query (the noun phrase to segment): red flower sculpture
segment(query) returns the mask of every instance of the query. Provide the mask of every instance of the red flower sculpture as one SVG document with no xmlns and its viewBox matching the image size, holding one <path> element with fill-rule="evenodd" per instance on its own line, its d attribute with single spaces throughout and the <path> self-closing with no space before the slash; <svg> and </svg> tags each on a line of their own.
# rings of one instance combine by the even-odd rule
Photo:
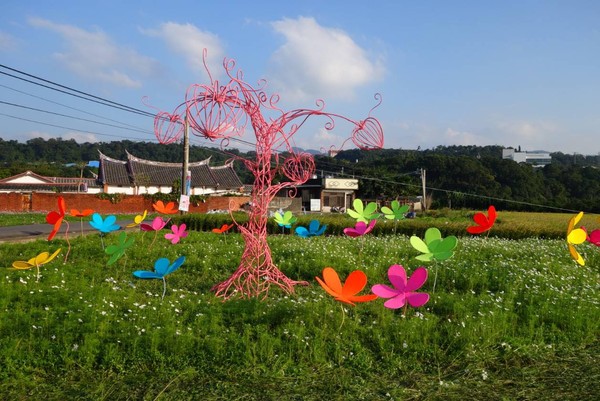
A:
<svg viewBox="0 0 600 401">
<path fill-rule="evenodd" d="M 472 234 L 480 234 L 487 231 L 491 229 L 494 224 L 496 220 L 497 215 L 495 207 L 493 205 L 488 207 L 488 216 L 486 216 L 482 213 L 478 212 L 474 215 L 473 220 L 478 225 L 467 227 L 467 231 Z"/>
<path fill-rule="evenodd" d="M 65 216 L 65 212 L 66 208 L 64 199 L 61 195 L 58 199 L 58 211 L 53 211 L 49 212 L 46 216 L 46 222 L 50 224 L 54 225 L 53 229 L 48 236 L 47 240 L 52 240 L 56 235 Z"/>
</svg>

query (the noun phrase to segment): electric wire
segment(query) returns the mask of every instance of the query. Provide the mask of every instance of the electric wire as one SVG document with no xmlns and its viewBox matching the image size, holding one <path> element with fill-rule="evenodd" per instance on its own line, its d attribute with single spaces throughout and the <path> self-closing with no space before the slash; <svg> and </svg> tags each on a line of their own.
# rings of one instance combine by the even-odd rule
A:
<svg viewBox="0 0 600 401">
<path fill-rule="evenodd" d="M 44 101 L 50 103 L 76 111 L 85 114 L 89 115 L 109 121 L 120 124 L 123 126 L 134 128 L 142 131 L 142 128 L 126 123 L 115 120 L 111 118 L 106 117 L 93 113 L 77 108 L 58 102 L 39 96 L 23 91 L 1 84 L 0 83 L 0 87 L 2 87 L 18 93 Z"/>
<path fill-rule="evenodd" d="M 0 67 L 37 80 L 43 82 L 56 86 L 56 88 L 36 82 L 1 71 L 0 72 L 2 74 L 37 85 L 45 87 L 49 89 L 57 91 L 86 100 L 102 104 L 134 113 L 154 118 L 154 114 L 146 111 L 142 110 L 91 94 L 51 81 L 2 64 L 0 64 Z M 63 88 L 65 90 L 57 89 L 59 88 Z M 67 92 L 69 91 L 74 92 L 74 93 Z"/>
<path fill-rule="evenodd" d="M 152 134 L 151 132 L 144 130 L 116 125 L 79 117 L 69 115 L 50 111 L 32 107 L 18 104 L 4 101 L 0 100 L 0 104 L 10 105 L 11 106 L 29 110 L 58 116 L 77 120 L 106 126 L 121 129 L 125 129 L 129 130 L 148 134 Z"/>
</svg>

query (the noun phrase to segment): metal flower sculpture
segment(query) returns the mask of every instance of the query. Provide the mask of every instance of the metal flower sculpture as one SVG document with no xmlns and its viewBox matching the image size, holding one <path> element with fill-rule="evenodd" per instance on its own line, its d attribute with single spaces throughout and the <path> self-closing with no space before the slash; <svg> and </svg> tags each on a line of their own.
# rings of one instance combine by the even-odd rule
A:
<svg viewBox="0 0 600 401">
<path fill-rule="evenodd" d="M 305 238 L 322 235 L 325 231 L 328 225 L 321 225 L 318 220 L 314 219 L 310 221 L 308 228 L 300 226 L 295 229 L 296 234 L 301 237 Z"/>
<path fill-rule="evenodd" d="M 375 202 L 371 202 L 364 206 L 362 199 L 355 199 L 353 202 L 354 211 L 353 209 L 348 209 L 347 212 L 350 216 L 354 218 L 359 222 L 369 223 L 370 221 L 375 220 L 380 216 L 376 212 L 377 208 L 377 204 Z"/>
<path fill-rule="evenodd" d="M 35 266 L 37 271 L 37 277 L 36 281 L 39 281 L 40 277 L 40 266 L 44 265 L 48 263 L 54 259 L 60 252 L 62 248 L 58 248 L 55 252 L 51 254 L 48 252 L 43 252 L 36 256 L 37 257 L 32 258 L 27 261 L 14 261 L 12 265 L 14 269 L 21 270 L 26 270 L 31 268 Z"/>
<path fill-rule="evenodd" d="M 570 254 L 573 260 L 575 260 L 579 265 L 583 266 L 585 265 L 585 261 L 582 256 L 577 250 L 574 246 L 581 244 L 586 241 L 587 237 L 587 233 L 581 228 L 575 228 L 575 225 L 579 223 L 583 216 L 584 212 L 579 212 L 576 216 L 572 217 L 569 221 L 567 229 L 567 243 Z"/>
<path fill-rule="evenodd" d="M 242 235 L 245 245 L 238 268 L 227 280 L 213 287 L 216 295 L 226 299 L 233 296 L 248 297 L 266 297 L 271 286 L 275 285 L 287 292 L 293 292 L 295 285 L 308 283 L 290 279 L 279 270 L 273 261 L 267 239 L 268 207 L 270 202 L 281 190 L 288 189 L 295 195 L 295 187 L 307 181 L 314 172 L 315 163 L 311 154 L 297 152 L 293 137 L 311 117 L 323 117 L 325 121 L 324 127 L 328 130 L 333 130 L 337 120 L 351 125 L 351 136 L 347 140 L 362 149 L 378 149 L 383 147 L 383 130 L 378 120 L 369 114 L 364 120 L 357 121 L 326 111 L 324 101 L 318 99 L 314 108 L 285 111 L 278 106 L 279 94 L 266 94 L 266 80 L 259 81 L 257 86 L 253 86 L 243 80 L 243 73 L 236 69 L 234 59 L 224 59 L 223 66 L 226 74 L 224 82 L 214 80 L 206 67 L 206 49 L 203 56 L 210 83 L 193 85 L 187 90 L 185 101 L 171 113 L 161 112 L 155 116 L 155 134 L 160 143 L 168 144 L 178 140 L 184 132 L 185 122 L 189 125 L 191 134 L 219 142 L 224 151 L 232 138 L 242 136 L 253 130 L 255 137 L 256 156 L 254 160 L 243 159 L 234 153 L 230 153 L 232 159 L 241 161 L 254 177 L 253 189 L 248 222 L 243 224 L 234 221 Z M 381 103 L 381 96 L 376 94 L 376 104 L 372 111 Z"/>
</svg>

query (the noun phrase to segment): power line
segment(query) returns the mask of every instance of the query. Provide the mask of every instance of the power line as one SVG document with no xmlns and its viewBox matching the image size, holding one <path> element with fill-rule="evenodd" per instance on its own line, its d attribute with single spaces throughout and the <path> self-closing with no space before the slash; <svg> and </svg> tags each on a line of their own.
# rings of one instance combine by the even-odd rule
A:
<svg viewBox="0 0 600 401">
<path fill-rule="evenodd" d="M 121 139 L 131 139 L 126 137 L 115 135 L 107 134 L 86 130 L 82 130 L 75 128 L 39 121 L 21 117 L 19 117 L 3 113 L 0 113 L 0 115 L 18 120 L 25 121 L 52 127 L 64 129 L 72 131 L 78 131 L 76 132 L 86 133 L 103 136 L 120 138 Z M 141 141 L 141 138 L 136 138 Z"/>
<path fill-rule="evenodd" d="M 129 106 L 75 89 L 25 72 L 23 71 L 0 64 L 0 67 L 34 79 L 56 86 L 56 88 L 36 82 L 1 71 L 0 73 L 21 80 L 53 90 L 57 91 L 86 100 L 112 107 L 151 117 L 155 115 L 146 111 Z M 62 88 L 66 90 L 57 89 L 59 88 Z M 75 93 L 66 92 L 68 91 L 74 92 Z"/>
<path fill-rule="evenodd" d="M 141 128 L 135 126 L 127 123 L 122 122 L 90 112 L 70 106 L 39 96 L 26 92 L 4 85 L 0 84 L 0 87 L 2 87 L 13 91 L 19 93 L 38 99 L 42 100 L 46 102 L 54 104 L 76 111 L 89 115 L 103 119 L 109 121 L 133 128 L 141 130 Z"/>
<path fill-rule="evenodd" d="M 4 104 L 16 107 L 34 111 L 38 112 L 45 113 L 57 116 L 69 118 L 81 121 L 93 123 L 121 129 L 126 129 L 148 134 L 150 132 L 143 130 L 139 129 L 135 129 L 112 124 L 105 123 L 97 121 L 59 113 L 49 111 L 32 107 L 22 105 L 4 101 L 0 100 L 0 104 Z"/>
</svg>

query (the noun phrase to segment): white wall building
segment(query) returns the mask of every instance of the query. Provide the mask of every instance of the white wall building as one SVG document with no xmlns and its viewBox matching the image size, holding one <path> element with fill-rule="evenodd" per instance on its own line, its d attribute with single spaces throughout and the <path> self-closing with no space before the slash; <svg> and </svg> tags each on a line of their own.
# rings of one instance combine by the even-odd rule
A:
<svg viewBox="0 0 600 401">
<path fill-rule="evenodd" d="M 526 163 L 530 164 L 534 166 L 542 166 L 547 165 L 551 163 L 551 157 L 549 152 L 543 151 L 527 151 L 523 152 L 512 148 L 505 148 L 502 152 L 502 158 L 512 160 L 518 163 Z"/>
</svg>

